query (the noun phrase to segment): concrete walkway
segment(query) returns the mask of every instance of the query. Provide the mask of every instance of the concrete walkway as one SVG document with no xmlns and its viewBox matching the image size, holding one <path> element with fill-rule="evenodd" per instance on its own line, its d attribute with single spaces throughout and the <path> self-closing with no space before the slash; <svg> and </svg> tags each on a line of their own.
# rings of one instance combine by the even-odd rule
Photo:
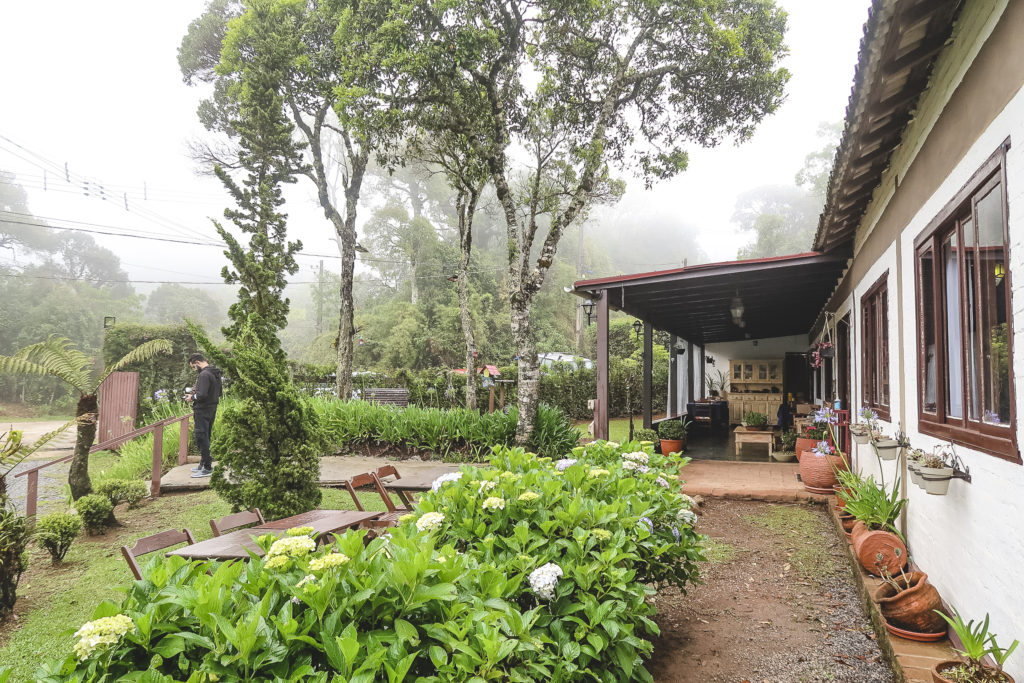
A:
<svg viewBox="0 0 1024 683">
<path fill-rule="evenodd" d="M 738 462 L 734 461 L 694 460 L 683 468 L 681 477 L 684 481 L 683 492 L 687 494 L 737 499 L 761 500 L 773 502 L 794 502 L 825 501 L 829 497 L 808 492 L 797 479 L 798 463 Z"/>
<path fill-rule="evenodd" d="M 355 475 L 372 471 L 387 465 L 394 465 L 403 478 L 424 473 L 433 477 L 458 470 L 462 465 L 435 461 L 395 460 L 360 456 L 328 456 L 320 459 L 320 485 L 328 487 L 341 485 L 343 481 Z M 208 488 L 210 484 L 210 477 L 191 479 L 192 469 L 196 463 L 190 463 L 176 467 L 163 475 L 161 479 L 161 491 L 196 491 Z"/>
</svg>

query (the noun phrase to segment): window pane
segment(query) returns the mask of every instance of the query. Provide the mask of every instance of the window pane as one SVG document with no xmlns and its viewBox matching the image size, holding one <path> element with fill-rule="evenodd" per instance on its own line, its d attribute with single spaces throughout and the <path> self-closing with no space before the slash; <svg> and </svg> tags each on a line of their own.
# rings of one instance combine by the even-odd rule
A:
<svg viewBox="0 0 1024 683">
<path fill-rule="evenodd" d="M 887 289 L 883 288 L 879 294 L 877 306 L 880 312 L 878 323 L 879 331 L 878 338 L 880 347 L 877 351 L 879 360 L 879 389 L 878 404 L 885 406 L 889 406 L 889 368 L 888 345 Z"/>
<path fill-rule="evenodd" d="M 919 368 L 921 376 L 921 405 L 924 413 L 936 414 L 937 406 L 937 370 L 935 324 L 935 302 L 934 261 L 932 249 L 928 249 L 920 258 L 919 270 L 920 274 L 919 293 L 921 300 L 920 318 L 923 359 L 923 367 Z"/>
<path fill-rule="evenodd" d="M 964 245 L 964 284 L 966 297 L 965 308 L 967 323 L 966 332 L 964 336 L 966 345 L 967 365 L 966 379 L 968 388 L 968 419 L 975 421 L 979 420 L 980 392 L 980 374 L 978 370 L 977 305 L 975 286 L 975 263 L 976 245 L 974 225 L 971 219 L 963 221 L 962 230 Z"/>
<path fill-rule="evenodd" d="M 982 371 L 979 380 L 983 394 L 983 420 L 989 424 L 1010 426 L 1008 327 L 1007 323 L 1006 278 L 1007 269 L 1001 189 L 997 186 L 977 202 L 978 238 L 978 261 L 980 288 L 977 299 L 978 314 L 981 324 L 979 344 L 982 351 Z"/>
<path fill-rule="evenodd" d="M 954 234 L 945 240 L 942 247 L 944 284 L 943 301 L 943 320 L 946 332 L 945 343 L 946 354 L 945 363 L 945 392 L 946 396 L 945 407 L 947 417 L 963 418 L 962 403 L 963 375 L 962 360 L 962 343 L 959 289 L 960 285 L 959 270 L 959 249 L 957 236 Z"/>
</svg>

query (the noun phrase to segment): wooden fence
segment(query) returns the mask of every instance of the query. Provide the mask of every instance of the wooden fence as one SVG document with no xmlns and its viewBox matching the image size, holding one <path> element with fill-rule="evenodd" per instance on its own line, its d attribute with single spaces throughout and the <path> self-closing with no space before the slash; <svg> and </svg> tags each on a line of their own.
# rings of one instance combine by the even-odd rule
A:
<svg viewBox="0 0 1024 683">
<path fill-rule="evenodd" d="M 159 497 L 163 463 L 163 433 L 165 428 L 178 422 L 179 430 L 178 465 L 184 465 L 187 460 L 189 421 L 193 414 L 188 414 L 183 416 L 166 418 L 95 445 L 90 448 L 90 453 L 117 448 L 134 439 L 152 432 L 154 436 L 151 482 L 151 496 Z M 53 465 L 71 460 L 75 455 L 71 454 L 16 474 L 15 478 L 27 475 L 26 517 L 36 516 L 38 500 L 38 483 L 39 471 Z"/>
</svg>

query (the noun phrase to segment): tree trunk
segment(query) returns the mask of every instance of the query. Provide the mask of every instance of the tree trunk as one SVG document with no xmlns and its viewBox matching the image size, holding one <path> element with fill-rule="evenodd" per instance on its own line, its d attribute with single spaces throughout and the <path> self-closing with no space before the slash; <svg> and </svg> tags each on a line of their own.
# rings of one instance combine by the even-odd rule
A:
<svg viewBox="0 0 1024 683">
<path fill-rule="evenodd" d="M 416 272 L 417 274 L 417 264 L 416 257 L 414 256 L 410 258 L 411 263 L 410 272 L 411 294 L 411 304 L 415 306 L 418 304 L 418 286 Z"/>
<path fill-rule="evenodd" d="M 469 299 L 468 270 L 471 258 L 472 244 L 472 224 L 479 192 L 471 191 L 467 193 L 460 193 L 456 200 L 458 212 L 461 259 L 458 277 L 458 290 L 461 324 L 466 346 L 466 407 L 470 410 L 477 410 L 475 358 L 476 350 Z"/>
<path fill-rule="evenodd" d="M 338 343 L 337 384 L 338 397 L 342 400 L 348 400 L 352 398 L 353 346 L 353 338 L 355 334 L 353 291 L 356 233 L 355 227 L 358 202 L 369 154 L 365 143 L 359 153 L 351 156 L 351 173 L 345 188 L 346 210 L 343 228 L 337 231 L 341 254 L 341 280 L 339 289 L 341 297 Z"/>
<path fill-rule="evenodd" d="M 77 436 L 74 454 L 70 468 L 68 480 L 73 500 L 77 500 L 83 496 L 92 492 L 91 483 L 88 471 L 89 453 L 94 441 L 97 429 L 98 411 L 98 404 L 97 393 L 82 394 L 78 402 L 76 411 L 77 431 Z"/>
<path fill-rule="evenodd" d="M 518 419 L 516 431 L 516 444 L 526 447 L 531 439 L 539 401 L 539 364 L 532 332 L 532 326 L 530 318 L 530 300 L 513 298 L 511 312 L 511 328 L 518 355 Z"/>
</svg>

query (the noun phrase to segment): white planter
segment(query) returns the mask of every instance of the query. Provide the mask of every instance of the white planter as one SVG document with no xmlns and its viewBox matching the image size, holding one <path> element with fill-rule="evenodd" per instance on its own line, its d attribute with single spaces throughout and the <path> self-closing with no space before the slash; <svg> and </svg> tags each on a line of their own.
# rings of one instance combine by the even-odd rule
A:
<svg viewBox="0 0 1024 683">
<path fill-rule="evenodd" d="M 773 451 L 772 456 L 776 461 L 783 462 L 788 462 L 794 460 L 796 456 L 795 452 L 791 451 Z"/>
<path fill-rule="evenodd" d="M 870 435 L 867 433 L 855 433 L 851 432 L 852 438 L 855 443 L 862 445 L 868 443 L 870 439 Z"/>
<path fill-rule="evenodd" d="M 898 441 L 891 439 L 882 439 L 874 443 L 879 456 L 883 460 L 890 461 L 894 460 L 898 457 L 900 450 L 900 446 Z"/>
<path fill-rule="evenodd" d="M 924 481 L 920 475 L 920 467 L 916 463 L 908 462 L 908 470 L 910 477 L 912 483 L 923 489 L 924 487 Z"/>
<path fill-rule="evenodd" d="M 927 493 L 935 495 L 946 495 L 954 471 L 952 467 L 936 468 L 920 467 L 919 469 L 924 488 Z"/>
</svg>

